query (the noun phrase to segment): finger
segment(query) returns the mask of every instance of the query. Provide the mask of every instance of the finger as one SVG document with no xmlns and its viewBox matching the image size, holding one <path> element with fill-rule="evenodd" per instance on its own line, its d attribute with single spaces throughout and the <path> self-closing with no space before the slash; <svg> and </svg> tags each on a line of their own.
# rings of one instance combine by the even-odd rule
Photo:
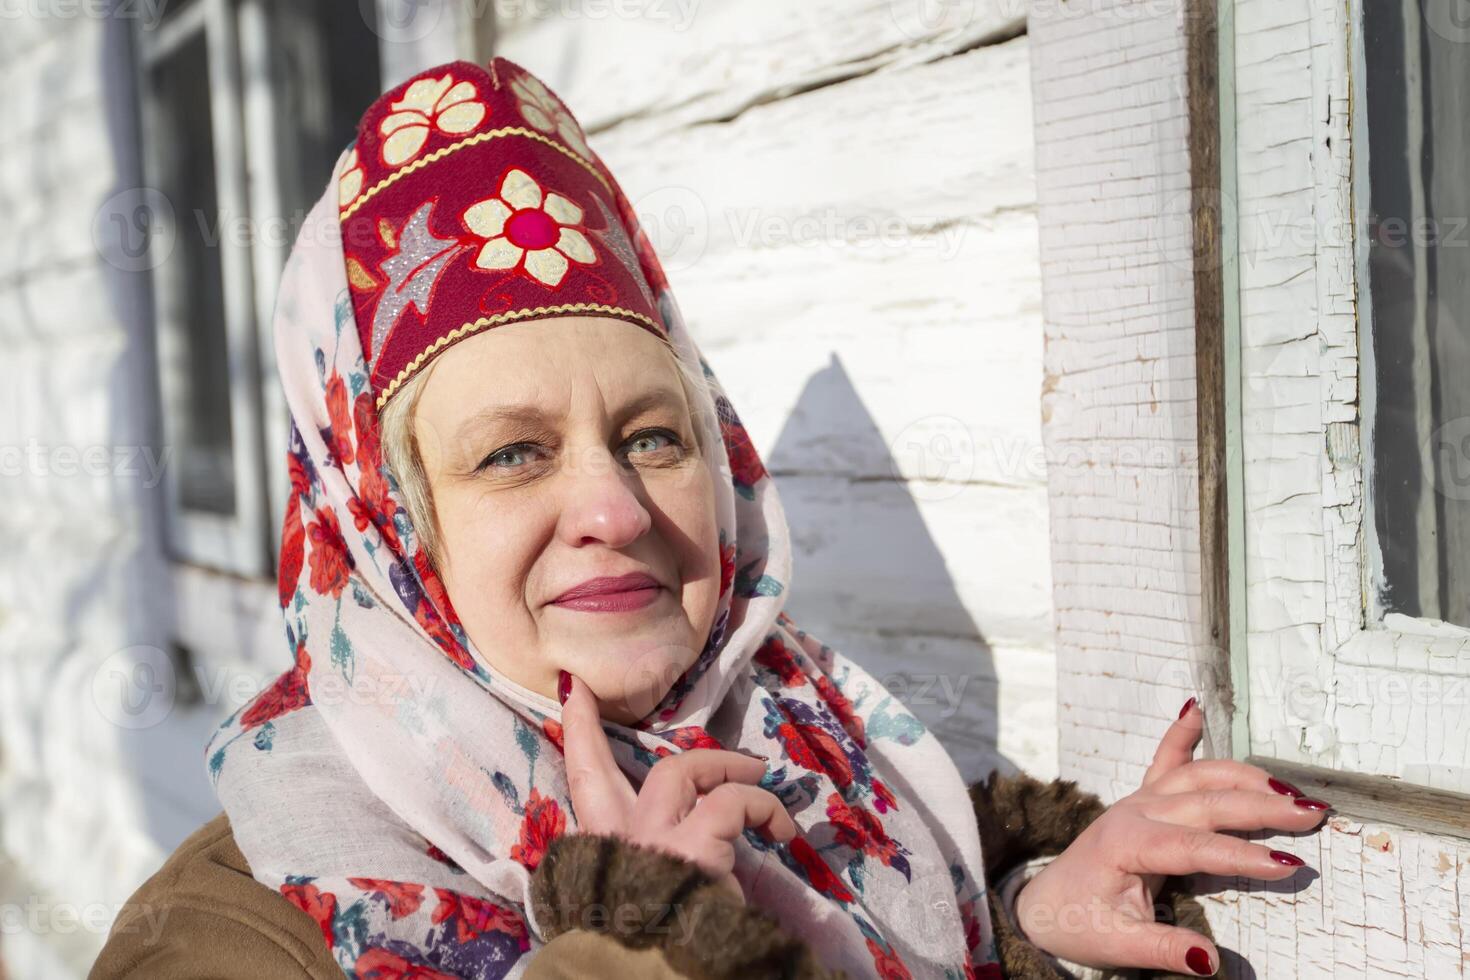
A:
<svg viewBox="0 0 1470 980">
<path fill-rule="evenodd" d="M 1209 976 L 1217 972 L 1220 961 L 1218 949 L 1200 934 L 1185 928 L 1131 917 L 1125 913 L 1117 913 L 1107 945 L 1108 960 L 1148 969 L 1167 971 L 1184 975 Z"/>
<path fill-rule="evenodd" d="M 1268 792 L 1231 789 L 1209 789 L 1150 797 L 1141 810 L 1152 820 L 1207 830 L 1257 831 L 1271 829 L 1295 832 L 1307 831 L 1317 826 L 1326 816 L 1325 811 L 1309 809 L 1297 804 L 1294 797 Z"/>
<path fill-rule="evenodd" d="M 562 709 L 563 744 L 569 794 L 581 830 L 594 833 L 608 833 L 625 829 L 638 795 L 617 764 L 602 726 L 595 697 L 586 684 L 573 675 L 571 691 Z"/>
<path fill-rule="evenodd" d="M 1183 875 L 1201 873 L 1227 877 L 1239 876 L 1268 880 L 1278 880 L 1289 877 L 1305 862 L 1289 854 L 1223 834 L 1145 820 L 1142 832 L 1133 836 L 1134 849 L 1130 860 L 1123 862 L 1121 870 L 1138 874 Z"/>
<path fill-rule="evenodd" d="M 666 757 L 655 763 L 637 795 L 636 819 L 654 821 L 663 826 L 673 826 L 692 810 L 700 793 L 708 793 L 723 784 L 734 783 L 755 785 L 762 779 L 766 772 L 766 764 L 759 759 L 728 750 L 706 749 L 692 749 L 675 756 Z"/>
<path fill-rule="evenodd" d="M 1161 739 L 1153 761 L 1143 777 L 1142 786 L 1148 787 L 1165 775 L 1192 760 L 1194 749 L 1202 734 L 1204 716 L 1195 698 L 1191 697 L 1185 704 L 1177 720 L 1170 725 Z"/>
<path fill-rule="evenodd" d="M 1300 790 L 1273 777 L 1261 768 L 1234 760 L 1199 760 L 1178 768 L 1166 774 L 1149 788 L 1156 793 L 1164 794 L 1213 789 L 1237 789 L 1271 793 L 1303 799 Z M 1320 804 L 1315 809 L 1326 809 L 1327 804 Z"/>
<path fill-rule="evenodd" d="M 748 827 L 759 828 L 769 824 L 770 835 L 782 843 L 795 838 L 797 827 L 779 799 L 767 790 L 739 783 L 726 783 L 712 788 L 678 827 L 680 833 L 732 842 Z"/>
</svg>

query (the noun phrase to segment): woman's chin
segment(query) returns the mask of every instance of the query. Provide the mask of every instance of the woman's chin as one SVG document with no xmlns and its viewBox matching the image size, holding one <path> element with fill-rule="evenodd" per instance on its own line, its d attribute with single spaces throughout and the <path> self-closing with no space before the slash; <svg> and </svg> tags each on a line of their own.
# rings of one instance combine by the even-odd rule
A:
<svg viewBox="0 0 1470 980">
<path fill-rule="evenodd" d="M 589 685 L 604 707 L 604 717 L 612 717 L 607 708 L 622 708 L 619 713 L 633 719 L 642 718 L 652 711 L 696 658 L 698 651 L 691 651 L 683 630 L 674 638 L 654 637 L 642 640 L 622 635 L 614 643 L 589 651 L 584 643 L 560 661 Z"/>
</svg>

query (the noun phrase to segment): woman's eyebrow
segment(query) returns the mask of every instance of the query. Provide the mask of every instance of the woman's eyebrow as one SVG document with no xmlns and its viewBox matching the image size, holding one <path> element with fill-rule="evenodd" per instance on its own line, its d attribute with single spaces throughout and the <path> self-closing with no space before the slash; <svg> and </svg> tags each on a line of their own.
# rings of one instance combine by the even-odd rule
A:
<svg viewBox="0 0 1470 980">
<path fill-rule="evenodd" d="M 462 440 L 472 435 L 474 431 L 499 423 L 544 424 L 549 415 L 538 407 L 530 405 L 507 405 L 489 407 L 472 414 L 461 423 L 456 432 L 456 438 Z M 682 393 L 675 389 L 661 386 L 646 390 L 622 406 L 615 416 L 623 420 L 659 406 L 680 409 L 684 406 Z"/>
<path fill-rule="evenodd" d="M 466 440 L 476 431 L 498 423 L 510 422 L 526 424 L 543 424 L 547 416 L 540 409 L 530 406 L 497 406 L 478 411 L 467 418 L 456 429 L 456 440 Z"/>
</svg>

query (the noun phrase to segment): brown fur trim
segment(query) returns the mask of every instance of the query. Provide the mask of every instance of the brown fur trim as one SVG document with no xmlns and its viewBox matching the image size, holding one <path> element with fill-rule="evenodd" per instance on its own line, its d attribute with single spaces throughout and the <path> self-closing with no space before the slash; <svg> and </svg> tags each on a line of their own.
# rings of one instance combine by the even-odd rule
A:
<svg viewBox="0 0 1470 980">
<path fill-rule="evenodd" d="M 671 968 L 698 980 L 734 980 L 738 978 L 768 978 L 784 980 L 838 980 L 846 974 L 821 968 L 806 942 L 788 935 L 768 912 L 745 905 L 722 889 L 692 862 L 609 835 L 574 833 L 553 839 L 532 877 L 532 901 L 536 917 L 548 941 L 577 927 L 605 933 L 631 948 L 659 947 Z"/>
<path fill-rule="evenodd" d="M 996 946 L 1004 977 L 1008 980 L 1057 980 L 1063 976 L 1052 965 L 1052 961 L 1019 933 L 1001 907 L 993 885 L 987 895 Z"/>
<path fill-rule="evenodd" d="M 994 771 L 985 782 L 977 782 L 968 789 L 979 827 L 987 875 L 997 880 L 1004 871 L 1037 857 L 1055 855 L 1064 849 L 1106 809 L 1097 797 L 1078 788 L 1075 782 L 1060 779 L 1045 783 L 1023 773 L 1006 777 Z"/>
<path fill-rule="evenodd" d="M 1005 977 L 1051 980 L 1060 976 L 1046 956 L 1015 929 L 996 901 L 997 884 L 1011 868 L 1034 858 L 1059 854 L 1106 809 L 1098 797 L 1079 788 L 1075 782 L 1057 779 L 1047 784 L 1023 773 L 1005 777 L 994 771 L 987 780 L 971 785 L 970 794 L 979 827 L 989 889 L 991 917 Z M 1200 903 L 1180 887 L 1181 879 L 1168 878 L 1156 899 L 1156 920 L 1194 930 L 1214 940 Z M 1144 970 L 1139 972 L 1140 980 L 1181 980 L 1189 974 Z"/>
</svg>

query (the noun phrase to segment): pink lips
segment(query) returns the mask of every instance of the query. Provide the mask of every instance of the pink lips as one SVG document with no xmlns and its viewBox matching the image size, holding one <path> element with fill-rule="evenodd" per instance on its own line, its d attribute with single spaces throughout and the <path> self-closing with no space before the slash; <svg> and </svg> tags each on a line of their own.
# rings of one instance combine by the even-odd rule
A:
<svg viewBox="0 0 1470 980">
<path fill-rule="evenodd" d="M 563 593 L 552 603 L 562 608 L 596 612 L 620 612 L 636 610 L 648 605 L 658 598 L 662 586 L 656 580 L 643 573 L 631 573 L 623 576 L 594 578 L 584 582 Z"/>
</svg>

